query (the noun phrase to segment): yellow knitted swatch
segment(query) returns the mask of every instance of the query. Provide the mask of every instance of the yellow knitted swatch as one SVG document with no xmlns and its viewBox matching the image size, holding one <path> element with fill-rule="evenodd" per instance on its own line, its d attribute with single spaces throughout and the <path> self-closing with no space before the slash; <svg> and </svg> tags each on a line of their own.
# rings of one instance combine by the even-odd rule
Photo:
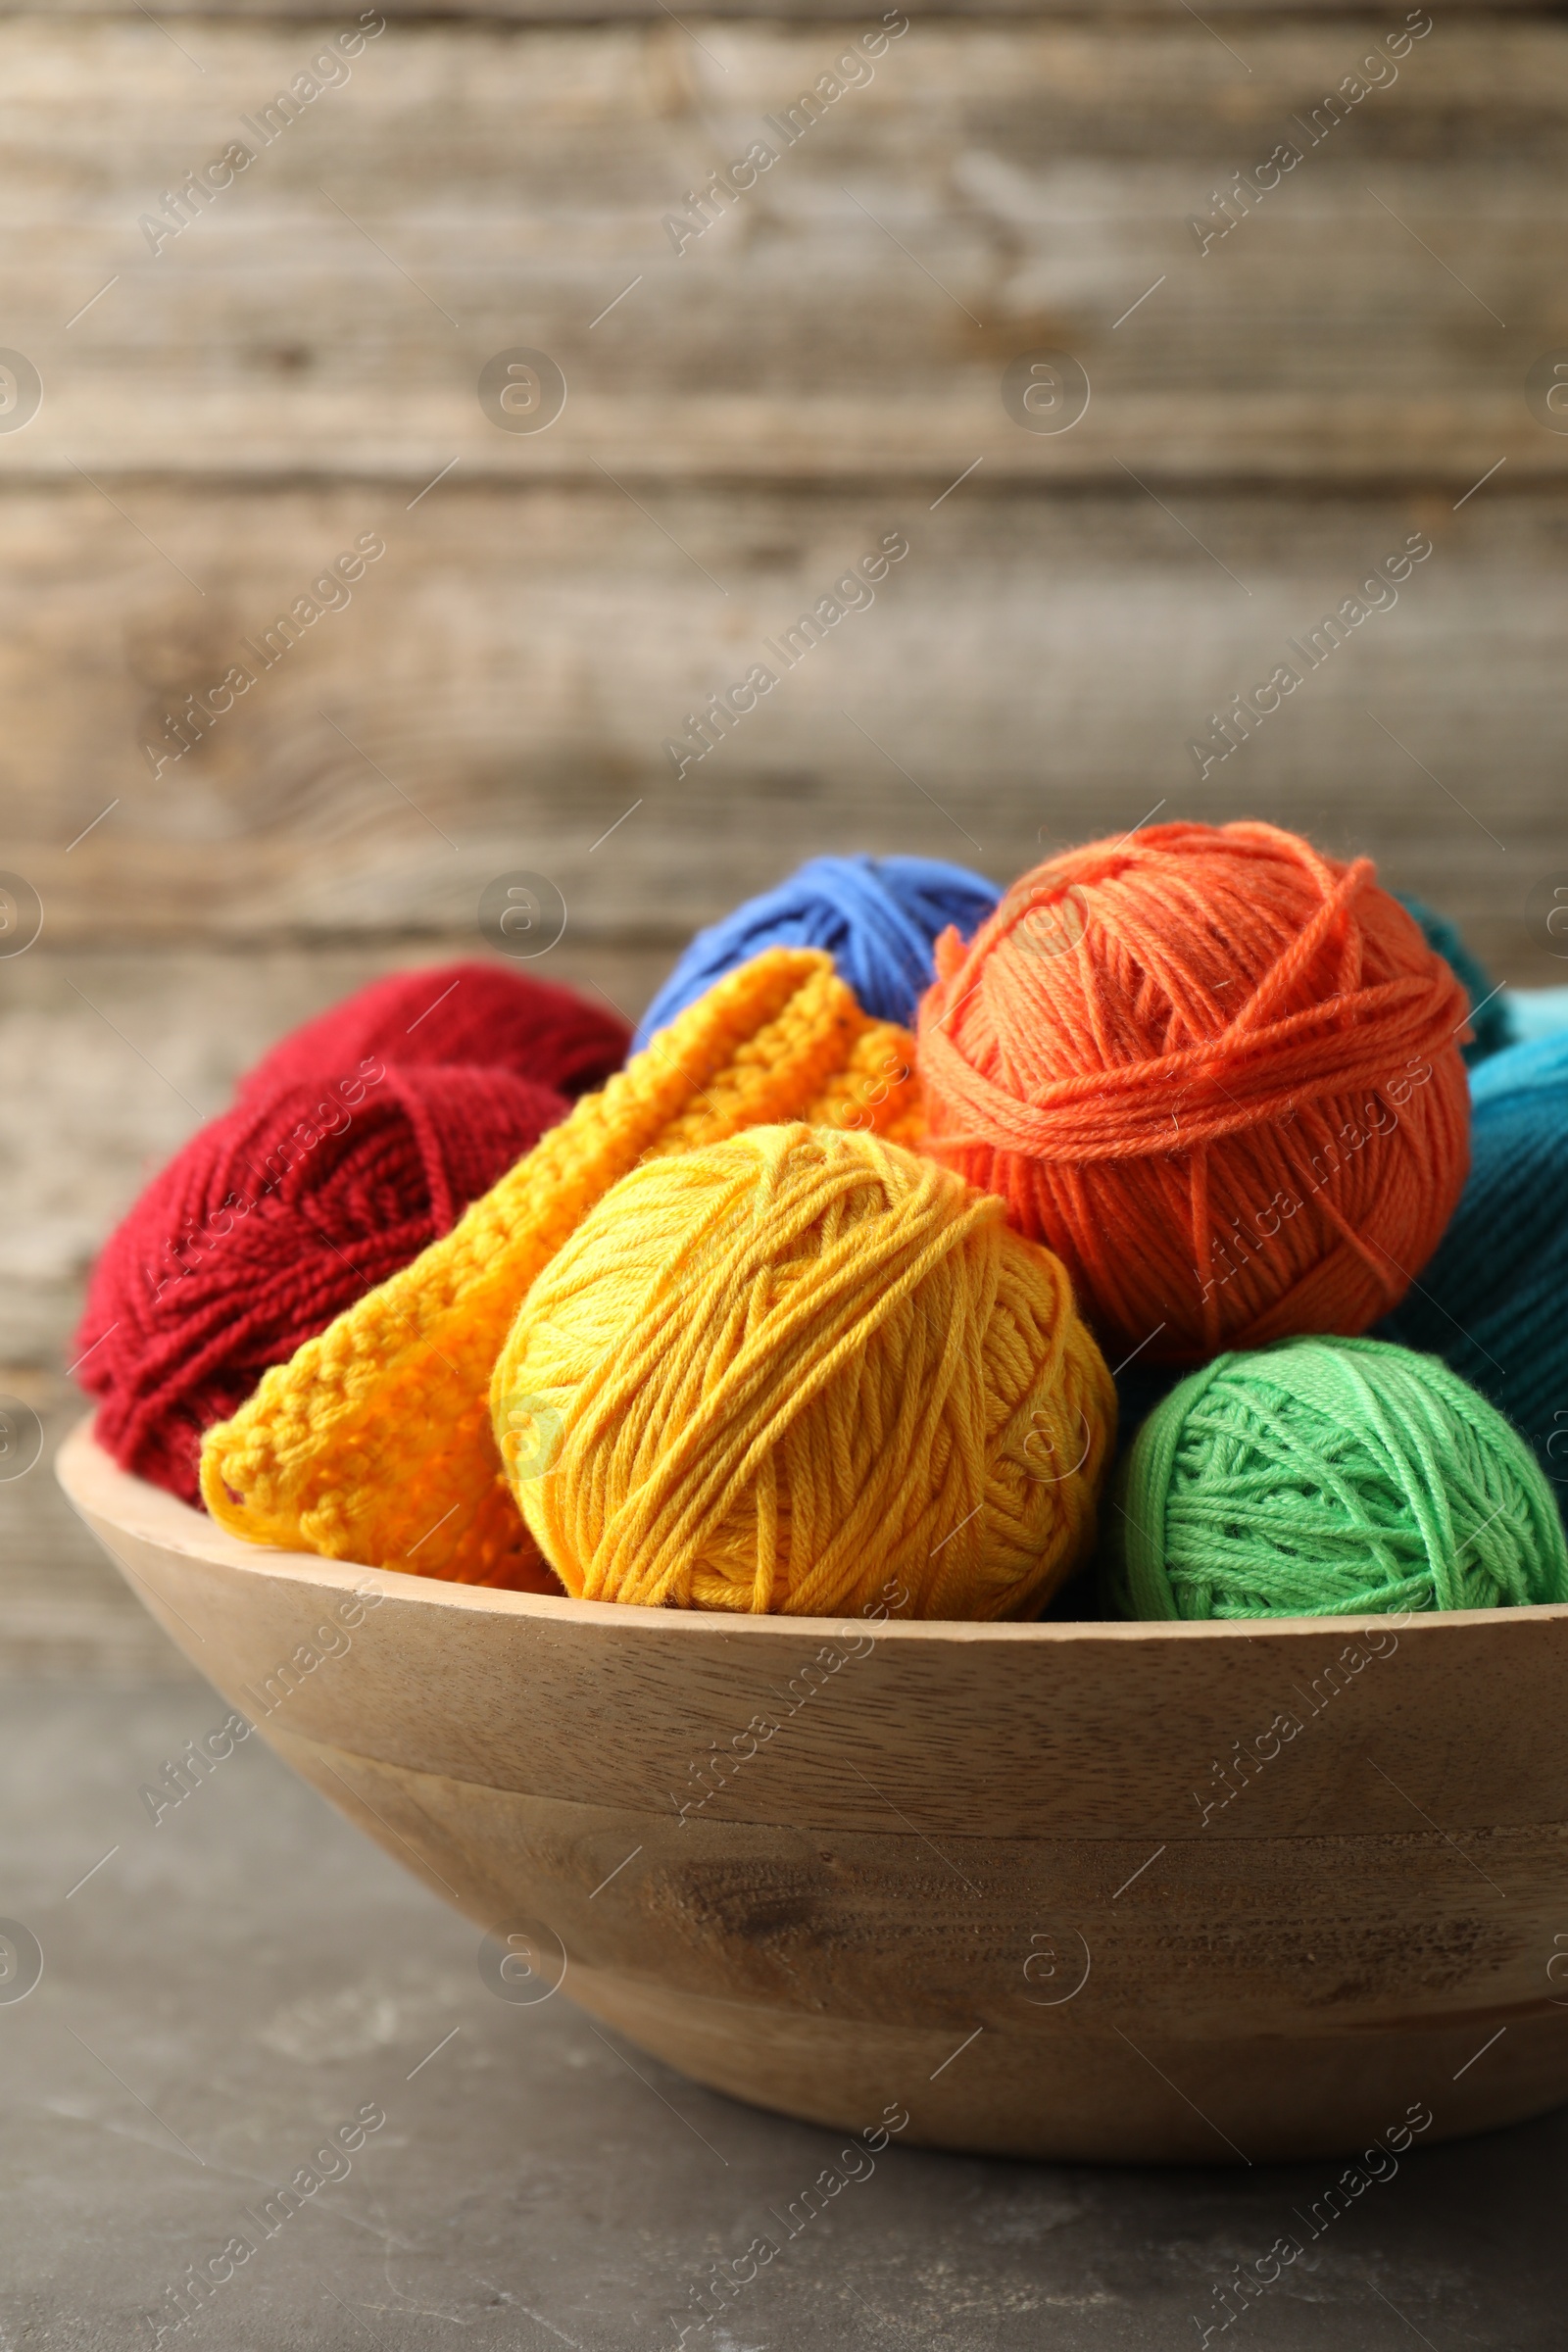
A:
<svg viewBox="0 0 1568 2352">
<path fill-rule="evenodd" d="M 865 1135 L 780 1124 L 630 1171 L 592 1211 L 529 1291 L 497 1364 L 490 1397 L 499 1451 L 529 1525 L 573 1595 L 652 1606 L 851 1616 L 897 1580 L 914 1616 L 988 1619 L 1034 1614 L 1093 1546 L 1098 1491 L 1114 1444 L 1116 1393 L 1057 1257 L 1008 1229 L 1004 1203 L 932 1161 Z"/>
<path fill-rule="evenodd" d="M 601 1196 L 639 1160 L 724 1139 L 752 1124 L 799 1117 L 918 1140 L 921 1124 L 911 1040 L 902 1029 L 869 1019 L 820 951 L 772 948 L 726 975 L 595 1095 L 587 1097 L 443 1237 L 270 1371 L 235 1417 L 209 1430 L 202 1451 L 202 1492 L 211 1515 L 247 1540 L 458 1581 L 555 1589 L 501 1476 L 486 1407 L 495 1358 L 526 1289 Z"/>
</svg>

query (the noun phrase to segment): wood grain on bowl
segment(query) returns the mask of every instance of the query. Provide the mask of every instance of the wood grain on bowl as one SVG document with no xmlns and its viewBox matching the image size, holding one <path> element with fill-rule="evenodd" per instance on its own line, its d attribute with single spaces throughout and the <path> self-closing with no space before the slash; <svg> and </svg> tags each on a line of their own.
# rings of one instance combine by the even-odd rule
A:
<svg viewBox="0 0 1568 2352">
<path fill-rule="evenodd" d="M 1258 1626 L 1024 1625 L 715 1618 L 475 1591 L 248 1546 L 113 1466 L 82 1426 L 58 1460 L 66 1492 L 188 1656 L 321 1793 L 506 1948 L 527 1988 L 564 1994 L 701 2082 L 793 2115 L 858 2130 L 898 2100 L 924 2143 L 1032 2157 L 1213 2163 L 1351 2152 L 1412 2114 L 1436 2139 L 1517 2120 L 1568 2097 L 1568 1736 L 1557 1694 L 1568 1666 L 1568 1608 Z"/>
</svg>

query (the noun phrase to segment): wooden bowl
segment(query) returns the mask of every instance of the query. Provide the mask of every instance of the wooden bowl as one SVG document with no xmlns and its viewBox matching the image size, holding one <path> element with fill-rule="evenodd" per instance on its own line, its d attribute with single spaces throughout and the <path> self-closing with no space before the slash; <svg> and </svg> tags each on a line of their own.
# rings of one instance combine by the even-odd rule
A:
<svg viewBox="0 0 1568 2352">
<path fill-rule="evenodd" d="M 567 1997 L 691 2078 L 788 2114 L 857 2132 L 906 2108 L 909 2140 L 1021 2157 L 1209 2163 L 1334 2155 L 1450 2136 L 1533 2115 L 1568 2094 L 1568 1608 L 1236 1627 L 1084 1623 L 992 1625 L 714 1617 L 491 1592 L 252 1546 L 114 1466 L 82 1427 L 58 1460 L 66 1493 L 191 1660 L 310 1783 L 485 1932 L 480 1972 L 503 1998 Z"/>
</svg>

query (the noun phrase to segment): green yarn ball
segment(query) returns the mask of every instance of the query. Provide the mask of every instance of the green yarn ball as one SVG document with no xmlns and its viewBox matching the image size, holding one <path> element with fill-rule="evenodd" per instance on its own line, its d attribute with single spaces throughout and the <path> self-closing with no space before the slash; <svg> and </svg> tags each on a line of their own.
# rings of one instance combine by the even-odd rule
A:
<svg viewBox="0 0 1568 2352">
<path fill-rule="evenodd" d="M 1437 1358 L 1372 1339 L 1300 1337 L 1267 1348 L 1224 1353 L 1183 1381 L 1149 1417 L 1131 1448 L 1120 1483 L 1113 1596 L 1122 1615 L 1146 1619 L 1245 1619 L 1515 1606 L 1568 1600 L 1568 1544 L 1551 1492 L 1528 1445 L 1491 1404 Z"/>
</svg>

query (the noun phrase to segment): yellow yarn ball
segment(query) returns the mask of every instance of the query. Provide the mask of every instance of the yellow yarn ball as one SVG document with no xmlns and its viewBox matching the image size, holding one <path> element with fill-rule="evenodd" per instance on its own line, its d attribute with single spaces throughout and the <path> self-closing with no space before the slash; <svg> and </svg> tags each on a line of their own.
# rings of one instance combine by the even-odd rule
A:
<svg viewBox="0 0 1568 2352">
<path fill-rule="evenodd" d="M 826 1616 L 859 1609 L 898 1578 L 918 1616 L 989 1619 L 1033 1615 L 1093 1547 L 1097 1494 L 1113 1446 L 1116 1395 L 1057 1258 L 1007 1228 L 1003 1203 L 934 1163 L 870 1136 L 795 1124 L 752 1129 L 729 1142 L 639 1165 L 609 1191 L 529 1289 L 496 1367 L 490 1403 L 501 1459 L 529 1528 L 572 1595 L 639 1604 Z"/>
</svg>

